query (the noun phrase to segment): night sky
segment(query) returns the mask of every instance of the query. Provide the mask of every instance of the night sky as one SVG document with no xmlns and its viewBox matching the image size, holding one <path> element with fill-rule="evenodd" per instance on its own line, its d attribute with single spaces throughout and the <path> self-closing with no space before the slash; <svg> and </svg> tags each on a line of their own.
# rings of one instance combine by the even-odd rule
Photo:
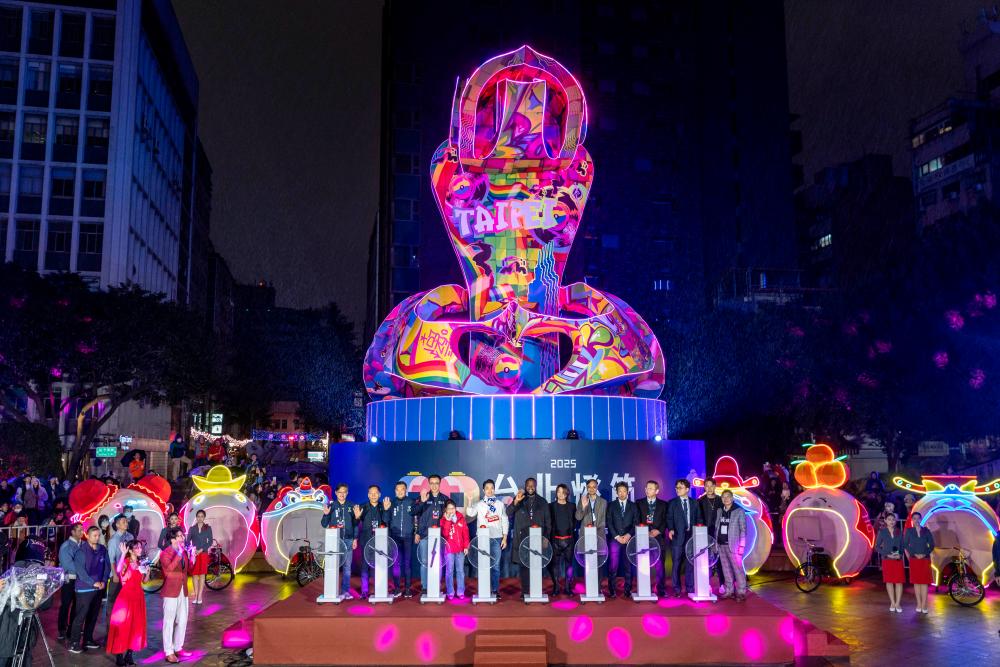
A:
<svg viewBox="0 0 1000 667">
<path fill-rule="evenodd" d="M 367 245 L 378 202 L 380 31 L 380 1 L 173 0 L 201 83 L 200 132 L 214 169 L 212 239 L 241 283 L 263 278 L 274 283 L 280 305 L 298 307 L 319 306 L 335 300 L 358 325 L 364 323 Z M 894 154 L 897 174 L 909 176 L 908 121 L 963 87 L 959 42 L 961 24 L 972 25 L 983 0 L 842 0 L 795 0 L 786 2 L 790 111 L 801 116 L 806 180 L 819 168 L 874 152 Z M 466 72 L 441 72 L 450 78 Z"/>
</svg>

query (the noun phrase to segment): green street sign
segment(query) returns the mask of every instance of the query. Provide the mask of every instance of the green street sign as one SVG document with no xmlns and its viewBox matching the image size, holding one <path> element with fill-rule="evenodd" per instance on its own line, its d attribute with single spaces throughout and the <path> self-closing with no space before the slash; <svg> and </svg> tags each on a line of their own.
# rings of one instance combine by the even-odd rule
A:
<svg viewBox="0 0 1000 667">
<path fill-rule="evenodd" d="M 95 456 L 98 458 L 116 458 L 118 453 L 118 448 L 114 446 L 99 446 L 95 448 Z"/>
</svg>

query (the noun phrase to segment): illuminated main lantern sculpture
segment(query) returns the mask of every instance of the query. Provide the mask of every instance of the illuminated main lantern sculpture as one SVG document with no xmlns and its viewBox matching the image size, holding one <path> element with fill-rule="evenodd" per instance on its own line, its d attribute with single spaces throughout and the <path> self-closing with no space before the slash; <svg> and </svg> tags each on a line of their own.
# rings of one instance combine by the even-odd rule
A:
<svg viewBox="0 0 1000 667">
<path fill-rule="evenodd" d="M 564 285 L 561 281 L 570 248 L 579 229 L 594 176 L 594 164 L 583 145 L 587 126 L 587 109 L 583 92 L 575 78 L 560 63 L 525 46 L 485 62 L 465 84 L 454 102 L 450 137 L 434 153 L 430 173 L 434 195 L 465 280 L 465 286 L 445 285 L 409 297 L 394 308 L 378 330 L 365 358 L 364 379 L 372 399 L 427 397 L 467 394 L 491 395 L 576 393 L 657 398 L 664 383 L 664 357 L 648 325 L 622 300 L 582 283 Z M 560 337 L 569 361 L 560 364 Z"/>
<path fill-rule="evenodd" d="M 85 528 L 97 524 L 102 514 L 112 519 L 127 506 L 132 507 L 134 519 L 139 522 L 139 534 L 135 537 L 146 542 L 148 556 L 153 557 L 158 553 L 157 542 L 161 531 L 165 526 L 165 516 L 170 511 L 169 499 L 172 491 L 168 481 L 157 475 L 147 475 L 126 487 L 120 488 L 113 484 L 108 484 L 96 478 L 88 479 L 74 486 L 70 492 L 68 500 L 73 513 L 72 520 L 82 522 Z"/>
<path fill-rule="evenodd" d="M 264 554 L 267 561 L 276 571 L 287 574 L 292 557 L 304 543 L 295 540 L 308 539 L 315 551 L 322 551 L 325 532 L 320 523 L 325 509 L 333 496 L 329 485 L 313 486 L 309 477 L 303 477 L 297 487 L 286 486 L 281 489 L 276 497 L 261 516 L 261 537 L 264 547 Z"/>
<path fill-rule="evenodd" d="M 992 546 L 1000 530 L 1000 520 L 994 510 L 980 497 L 1000 492 L 1000 478 L 981 485 L 974 476 L 939 475 L 922 475 L 920 485 L 900 477 L 892 479 L 896 486 L 910 493 L 925 494 L 912 506 L 911 515 L 915 512 L 922 514 L 921 524 L 931 532 L 934 538 L 935 548 L 931 556 L 931 564 L 935 585 L 938 585 L 943 570 L 956 556 L 955 546 L 969 551 L 968 565 L 985 586 L 993 573 Z"/>
<path fill-rule="evenodd" d="M 747 544 L 743 558 L 744 568 L 748 575 L 755 574 L 763 565 L 770 553 L 774 539 L 773 525 L 768 508 L 762 499 L 756 494 L 749 490 L 759 485 L 758 477 L 742 479 L 737 462 L 731 456 L 722 456 L 716 463 L 712 477 L 717 485 L 717 495 L 728 489 L 732 491 L 734 498 L 747 513 L 750 520 L 747 524 Z M 695 479 L 692 484 L 697 487 L 704 487 L 704 479 Z"/>
<path fill-rule="evenodd" d="M 206 523 L 211 526 L 214 537 L 232 564 L 235 572 L 239 572 L 251 559 L 260 541 L 258 519 L 255 507 L 241 491 L 246 479 L 245 474 L 235 478 L 226 466 L 218 465 L 211 468 L 205 476 L 191 475 L 192 480 L 199 492 L 181 508 L 180 515 L 186 532 L 195 524 L 198 509 L 206 512 Z"/>
<path fill-rule="evenodd" d="M 808 551 L 807 541 L 823 548 L 832 559 L 832 565 L 837 577 L 846 578 L 855 577 L 870 560 L 875 536 L 867 511 L 855 498 L 840 488 L 849 480 L 848 468 L 842 461 L 843 457 L 835 457 L 833 450 L 827 444 L 808 444 L 804 460 L 795 461 L 795 479 L 804 489 L 789 505 L 782 520 L 784 549 L 796 568 L 805 558 Z"/>
</svg>

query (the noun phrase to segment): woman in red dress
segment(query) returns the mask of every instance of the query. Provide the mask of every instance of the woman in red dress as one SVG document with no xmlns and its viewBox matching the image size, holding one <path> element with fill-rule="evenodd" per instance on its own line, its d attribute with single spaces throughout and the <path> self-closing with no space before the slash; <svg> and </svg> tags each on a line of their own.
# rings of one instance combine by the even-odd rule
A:
<svg viewBox="0 0 1000 667">
<path fill-rule="evenodd" d="M 138 564 L 142 549 L 142 545 L 137 539 L 121 545 L 123 556 L 118 566 L 118 573 L 122 586 L 110 614 L 106 652 L 116 656 L 116 666 L 121 667 L 128 665 L 135 665 L 133 652 L 143 650 L 147 644 L 147 629 L 145 597 L 142 582 L 148 567 Z"/>
<path fill-rule="evenodd" d="M 918 512 L 912 512 L 910 518 L 913 526 L 904 533 L 904 547 L 910 566 L 910 581 L 914 586 L 914 591 L 916 599 L 916 612 L 927 614 L 928 587 L 932 582 L 930 558 L 935 546 L 933 536 L 927 528 L 921 525 L 922 515 Z"/>
<path fill-rule="evenodd" d="M 889 514 L 884 517 L 885 525 L 879 530 L 874 548 L 881 555 L 883 578 L 890 601 L 889 611 L 901 613 L 901 602 L 902 588 L 905 581 L 903 562 L 903 536 L 898 528 L 895 514 Z"/>
</svg>

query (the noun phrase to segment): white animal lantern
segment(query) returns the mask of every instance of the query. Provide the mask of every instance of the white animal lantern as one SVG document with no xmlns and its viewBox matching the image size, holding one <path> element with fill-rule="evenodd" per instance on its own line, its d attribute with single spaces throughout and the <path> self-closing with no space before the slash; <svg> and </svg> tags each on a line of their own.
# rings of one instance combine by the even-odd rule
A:
<svg viewBox="0 0 1000 667">
<path fill-rule="evenodd" d="M 308 539 L 315 552 L 323 552 L 325 530 L 320 523 L 326 506 L 333 496 L 329 485 L 313 486 L 309 477 L 303 477 L 297 487 L 285 486 L 260 517 L 262 541 L 266 560 L 278 572 L 286 574 L 298 557 L 299 540 Z M 316 556 L 322 565 L 323 556 Z"/>
<path fill-rule="evenodd" d="M 219 544 L 232 565 L 234 572 L 239 572 L 251 559 L 260 541 L 260 531 L 256 508 L 241 491 L 246 479 L 245 474 L 235 478 L 226 466 L 218 465 L 210 469 L 204 477 L 192 475 L 192 479 L 199 492 L 182 507 L 180 514 L 186 533 L 195 524 L 198 510 L 205 510 L 206 522 L 212 529 L 213 537 Z"/>
<path fill-rule="evenodd" d="M 847 467 L 842 462 L 842 457 L 835 457 L 832 449 L 826 444 L 809 444 L 804 461 L 796 461 L 795 480 L 805 489 L 789 505 L 783 517 L 783 541 L 786 553 L 797 569 L 806 558 L 811 544 L 822 548 L 830 557 L 834 575 L 842 579 L 856 577 L 870 560 L 875 537 L 867 511 L 859 501 L 840 488 L 849 478 Z"/>
<path fill-rule="evenodd" d="M 157 475 L 147 475 L 127 487 L 121 488 L 93 478 L 76 485 L 70 492 L 69 503 L 74 512 L 73 520 L 82 522 L 85 528 L 98 524 L 100 517 L 105 516 L 112 519 L 127 507 L 132 508 L 133 517 L 139 524 L 138 534 L 132 537 L 146 542 L 146 555 L 154 559 L 159 550 L 157 544 L 161 531 L 166 526 L 165 517 L 170 511 L 169 499 L 171 492 L 169 482 Z"/>
<path fill-rule="evenodd" d="M 947 576 L 951 563 L 957 555 L 955 548 L 961 548 L 969 553 L 967 564 L 985 587 L 994 575 L 993 569 L 992 546 L 1000 531 L 1000 519 L 992 508 L 980 497 L 1000 492 L 1000 478 L 981 485 L 974 476 L 922 475 L 921 483 L 917 484 L 900 477 L 893 478 L 894 485 L 911 493 L 925 494 L 912 507 L 906 526 L 911 526 L 914 513 L 921 514 L 920 524 L 929 530 L 934 539 L 935 548 L 931 556 L 931 566 L 935 586 L 948 581 L 941 576 Z"/>
</svg>

